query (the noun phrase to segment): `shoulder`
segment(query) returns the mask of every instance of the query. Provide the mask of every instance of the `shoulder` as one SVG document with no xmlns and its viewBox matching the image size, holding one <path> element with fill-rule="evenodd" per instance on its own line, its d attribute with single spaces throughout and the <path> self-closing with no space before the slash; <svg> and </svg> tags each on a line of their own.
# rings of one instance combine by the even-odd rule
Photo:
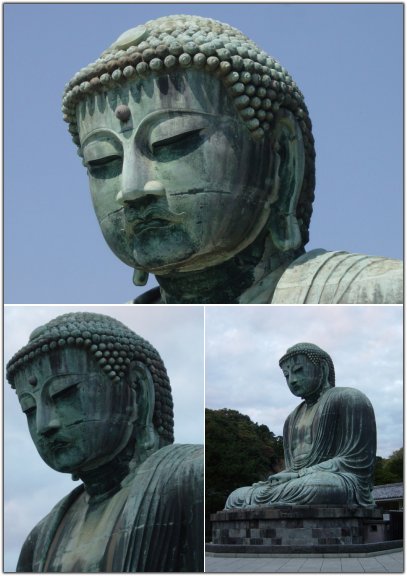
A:
<svg viewBox="0 0 407 576">
<path fill-rule="evenodd" d="M 343 407 L 356 407 L 359 409 L 363 407 L 371 409 L 372 407 L 371 403 L 369 399 L 364 393 L 359 390 L 355 388 L 347 387 L 333 387 L 324 394 L 325 398 L 330 404 L 335 403 L 339 404 Z"/>
<path fill-rule="evenodd" d="M 79 495 L 83 493 L 83 485 L 80 485 L 58 502 L 46 516 L 31 530 L 22 547 L 17 566 L 17 572 L 24 572 L 43 571 L 40 569 L 35 569 L 37 565 L 45 560 L 44 556 L 45 552 L 48 548 L 47 543 L 49 544 L 54 533 L 61 519 L 71 504 Z"/>
<path fill-rule="evenodd" d="M 204 465 L 203 446 L 195 445 L 178 445 L 174 444 L 160 449 L 149 457 L 138 467 L 131 481 L 130 496 L 127 503 L 126 510 L 132 519 L 134 515 L 134 506 L 140 506 L 138 517 L 145 512 L 147 514 L 152 502 L 157 509 L 158 518 L 164 512 L 176 524 L 189 516 L 194 518 L 200 515 L 204 504 Z M 142 495 L 142 503 L 137 505 L 137 503 Z"/>
<path fill-rule="evenodd" d="M 36 546 L 38 539 L 40 533 L 47 521 L 48 515 L 43 519 L 33 528 L 24 542 L 20 552 L 16 570 L 18 572 L 33 572 L 33 563 Z"/>
<path fill-rule="evenodd" d="M 200 462 L 203 457 L 203 445 L 191 444 L 170 444 L 160 449 L 149 457 L 149 459 L 156 459 L 165 462 L 166 460 L 177 461 L 177 463 L 194 462 Z"/>
<path fill-rule="evenodd" d="M 342 252 L 329 252 L 322 250 L 313 250 L 292 262 L 280 279 L 273 296 L 272 303 L 347 303 L 352 304 L 383 303 L 402 303 L 403 295 L 403 266 L 402 261 L 387 258 Z"/>
<path fill-rule="evenodd" d="M 164 459 L 170 461 L 175 465 L 182 468 L 190 468 L 203 469 L 204 457 L 204 450 L 203 445 L 187 444 L 173 444 L 162 448 L 159 452 L 166 458 Z"/>
<path fill-rule="evenodd" d="M 165 486 L 175 485 L 182 489 L 186 486 L 196 486 L 203 482 L 204 460 L 204 453 L 202 445 L 178 444 L 171 444 L 160 449 L 147 458 L 137 470 L 134 479 L 135 486 L 139 488 L 141 477 L 149 484 L 153 481 L 158 485 Z"/>
<path fill-rule="evenodd" d="M 127 303 L 140 304 L 163 304 L 161 296 L 160 288 L 158 286 L 144 292 L 130 302 Z"/>
</svg>

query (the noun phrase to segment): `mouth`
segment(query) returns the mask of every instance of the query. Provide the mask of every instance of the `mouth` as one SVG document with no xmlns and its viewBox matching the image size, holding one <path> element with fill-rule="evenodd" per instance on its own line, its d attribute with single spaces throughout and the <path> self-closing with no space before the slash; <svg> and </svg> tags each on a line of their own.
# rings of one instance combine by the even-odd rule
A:
<svg viewBox="0 0 407 576">
<path fill-rule="evenodd" d="M 124 210 L 125 224 L 125 228 L 130 235 L 139 234 L 150 231 L 155 230 L 155 231 L 167 228 L 175 224 L 182 222 L 184 218 L 184 214 L 179 214 L 173 213 L 162 207 L 153 206 L 141 211 L 130 207 Z"/>
<path fill-rule="evenodd" d="M 155 230 L 164 228 L 168 227 L 173 223 L 172 221 L 160 218 L 150 218 L 145 220 L 139 219 L 132 223 L 131 227 L 131 231 L 136 234 L 144 232 L 151 230 Z"/>
<path fill-rule="evenodd" d="M 293 391 L 293 392 L 297 393 L 302 391 L 302 388 L 301 384 L 292 384 L 291 387 Z"/>
<path fill-rule="evenodd" d="M 51 450 L 56 452 L 62 450 L 64 450 L 68 448 L 70 444 L 70 442 L 62 440 L 56 440 L 49 443 L 48 446 Z"/>
</svg>

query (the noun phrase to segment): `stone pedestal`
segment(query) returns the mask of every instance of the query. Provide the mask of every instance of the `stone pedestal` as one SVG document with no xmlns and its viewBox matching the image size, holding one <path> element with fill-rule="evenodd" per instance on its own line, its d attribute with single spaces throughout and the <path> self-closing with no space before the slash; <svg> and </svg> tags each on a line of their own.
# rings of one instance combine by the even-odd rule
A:
<svg viewBox="0 0 407 576">
<path fill-rule="evenodd" d="M 286 507 L 269 507 L 222 511 L 211 515 L 212 529 L 212 543 L 207 546 L 207 551 L 216 552 L 248 551 L 265 552 L 320 552 L 344 550 L 386 541 L 386 532 L 381 511 L 376 508 L 367 508 L 348 506 L 335 507 L 317 506 L 288 506 Z"/>
</svg>

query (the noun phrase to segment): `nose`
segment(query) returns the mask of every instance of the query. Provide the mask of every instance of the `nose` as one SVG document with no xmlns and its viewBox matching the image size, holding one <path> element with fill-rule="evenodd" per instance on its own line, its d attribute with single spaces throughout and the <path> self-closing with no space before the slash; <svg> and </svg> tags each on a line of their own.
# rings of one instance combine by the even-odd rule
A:
<svg viewBox="0 0 407 576">
<path fill-rule="evenodd" d="M 141 153 L 135 145 L 128 147 L 124 154 L 121 178 L 121 188 L 116 197 L 116 201 L 123 205 L 127 202 L 133 202 L 147 196 L 161 196 L 165 194 L 165 189 L 163 184 L 154 178 L 154 165 L 145 157 Z"/>
<path fill-rule="evenodd" d="M 60 424 L 59 420 L 51 406 L 41 405 L 37 407 L 37 411 L 36 426 L 38 435 L 46 436 L 50 435 L 54 432 L 60 428 Z"/>
<path fill-rule="evenodd" d="M 126 187 L 122 186 L 122 189 L 117 193 L 116 200 L 122 205 L 127 202 L 131 202 L 142 198 L 148 196 L 155 196 L 159 197 L 165 195 L 165 188 L 161 182 L 156 180 L 150 180 L 145 183 L 142 190 L 139 189 L 135 186 L 128 186 Z"/>
<path fill-rule="evenodd" d="M 297 378 L 295 374 L 291 373 L 290 373 L 288 377 L 288 384 L 290 384 L 291 385 L 296 383 L 297 382 Z"/>
</svg>

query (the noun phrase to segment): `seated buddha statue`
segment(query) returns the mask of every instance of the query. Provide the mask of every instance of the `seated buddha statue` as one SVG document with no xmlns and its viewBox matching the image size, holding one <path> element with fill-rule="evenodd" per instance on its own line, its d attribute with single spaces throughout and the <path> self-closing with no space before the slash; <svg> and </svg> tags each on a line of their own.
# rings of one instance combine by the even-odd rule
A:
<svg viewBox="0 0 407 576">
<path fill-rule="evenodd" d="M 371 494 L 376 452 L 376 428 L 374 412 L 371 403 L 365 395 L 356 389 L 347 387 L 335 387 L 335 375 L 333 362 L 329 354 L 314 344 L 300 343 L 288 349 L 279 362 L 291 392 L 303 400 L 285 421 L 283 435 L 285 469 L 252 486 L 238 488 L 229 495 L 224 509 L 247 508 L 263 506 L 302 505 L 352 506 L 373 507 L 374 501 Z"/>
</svg>

